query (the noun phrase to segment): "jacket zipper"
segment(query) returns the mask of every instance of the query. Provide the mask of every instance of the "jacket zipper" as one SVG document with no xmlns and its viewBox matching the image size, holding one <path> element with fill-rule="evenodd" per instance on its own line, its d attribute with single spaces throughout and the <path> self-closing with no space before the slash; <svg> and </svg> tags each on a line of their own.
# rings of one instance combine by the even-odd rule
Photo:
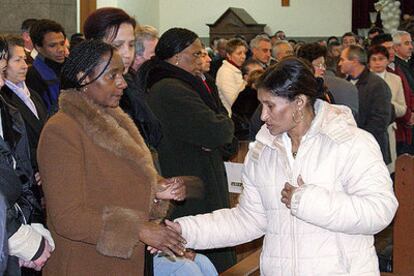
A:
<svg viewBox="0 0 414 276">
<path fill-rule="evenodd" d="M 295 245 L 295 239 L 294 232 L 295 234 L 294 227 L 294 219 L 295 218 L 291 217 L 291 230 L 292 252 L 292 268 L 293 276 L 297 275 L 296 274 L 296 262 Z"/>
<path fill-rule="evenodd" d="M 291 226 L 291 231 L 292 249 L 292 275 L 294 276 L 298 275 L 296 273 L 296 247 L 295 228 L 295 218 L 291 215 L 290 214 Z M 292 176 L 291 183 L 294 187 L 295 186 L 293 180 L 293 174 L 292 169 L 294 168 L 291 168 L 291 174 Z"/>
</svg>

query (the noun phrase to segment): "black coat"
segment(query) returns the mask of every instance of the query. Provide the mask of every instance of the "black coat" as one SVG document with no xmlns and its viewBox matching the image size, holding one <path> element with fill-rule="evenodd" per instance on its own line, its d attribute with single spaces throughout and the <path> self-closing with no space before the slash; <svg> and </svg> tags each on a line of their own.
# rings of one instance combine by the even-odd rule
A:
<svg viewBox="0 0 414 276">
<path fill-rule="evenodd" d="M 29 89 L 31 94 L 31 98 L 34 104 L 38 114 L 39 118 L 37 118 L 21 99 L 6 85 L 4 85 L 1 90 L 1 94 L 7 103 L 11 105 L 16 108 L 19 112 L 24 122 L 27 134 L 29 147 L 30 151 L 30 158 L 33 170 L 34 173 L 38 172 L 37 155 L 37 148 L 41 131 L 43 127 L 46 122 L 47 116 L 47 111 L 40 96 L 35 92 Z M 32 185 L 31 189 L 38 203 L 40 206 L 43 195 L 42 189 L 37 185 Z M 43 211 L 39 209 L 39 212 L 37 220 L 40 222 L 45 223 L 45 216 Z"/>
<path fill-rule="evenodd" d="M 139 86 L 138 82 L 136 82 L 132 73 L 127 73 L 124 77 L 128 85 L 123 94 L 120 101 L 120 106 L 122 110 L 130 116 L 139 130 L 147 145 L 154 148 L 157 147 L 162 137 L 161 126 L 160 122 L 153 113 L 147 103 L 145 98 L 145 94 Z"/>
<path fill-rule="evenodd" d="M 26 131 L 23 121 L 18 111 L 13 107 L 5 102 L 0 95 L 0 102 L 1 118 L 3 133 L 3 138 L 0 137 L 0 193 L 2 193 L 6 201 L 7 208 L 7 216 L 6 221 L 8 238 L 12 236 L 20 227 L 25 220 L 27 223 L 38 222 L 40 207 L 33 195 L 31 188 L 34 183 L 33 173 L 30 158 L 29 149 Z M 20 271 L 17 258 L 10 256 L 8 266 L 8 275 L 19 275 Z M 16 203 L 20 206 L 20 211 L 14 207 Z M 13 157 L 16 163 L 14 169 L 14 164 Z"/>
<path fill-rule="evenodd" d="M 257 94 L 257 90 L 249 86 L 247 86 L 244 90 L 240 92 L 236 100 L 232 106 L 232 119 L 235 125 L 235 133 L 237 138 L 241 140 L 249 140 L 249 136 L 250 120 L 258 106 L 260 102 L 258 101 Z"/>
<path fill-rule="evenodd" d="M 3 195 L 0 195 L 0 275 L 4 275 L 5 271 L 7 267 L 8 255 L 8 242 L 6 230 L 6 225 L 7 209 L 5 201 Z"/>
<path fill-rule="evenodd" d="M 209 74 L 205 74 L 205 83 L 208 87 L 208 89 L 202 89 L 198 92 L 201 98 L 207 106 L 208 106 L 217 114 L 228 116 L 228 112 L 224 106 L 220 98 L 218 93 L 218 89 L 213 78 Z M 222 153 L 224 161 L 227 161 L 238 152 L 238 140 L 235 135 L 230 144 L 223 145 L 220 149 Z"/>
<path fill-rule="evenodd" d="M 387 129 L 391 121 L 392 114 L 391 95 L 390 89 L 386 82 L 378 76 L 366 69 L 361 74 L 357 83 L 356 86 L 358 90 L 359 102 L 359 106 L 358 119 L 357 123 L 359 127 L 371 133 L 375 138 L 380 146 L 384 161 L 388 165 L 391 161 L 388 133 L 387 134 Z"/>
<path fill-rule="evenodd" d="M 413 62 L 407 62 L 401 59 L 397 56 L 395 56 L 395 60 L 394 62 L 396 66 L 397 67 L 403 72 L 405 76 L 412 91 L 414 92 L 414 69 L 411 63 Z"/>
<path fill-rule="evenodd" d="M 30 89 L 31 97 L 37 111 L 39 118 L 37 118 L 21 99 L 6 85 L 4 85 L 1 90 L 1 94 L 6 102 L 15 107 L 19 112 L 25 124 L 26 129 L 29 143 L 32 166 L 35 172 L 38 172 L 37 166 L 36 155 L 38 142 L 40 135 L 42 129 L 46 121 L 47 117 L 47 111 L 40 96 L 37 93 Z"/>
<path fill-rule="evenodd" d="M 234 130 L 233 124 L 228 115 L 213 111 L 203 100 L 200 95 L 205 88 L 201 80 L 181 69 L 165 62 L 160 63 L 148 73 L 147 87 L 149 91 L 148 102 L 154 113 L 161 122 L 163 131 L 163 138 L 158 148 L 159 158 L 163 176 L 168 177 L 182 175 L 191 175 L 200 177 L 203 181 L 205 193 L 205 197 L 201 199 L 189 199 L 177 204 L 171 217 L 175 218 L 190 215 L 202 214 L 229 207 L 229 195 L 223 159 L 222 147 L 232 142 Z M 210 251 L 207 255 L 220 272 L 235 264 L 234 252 L 224 249 Z"/>
</svg>

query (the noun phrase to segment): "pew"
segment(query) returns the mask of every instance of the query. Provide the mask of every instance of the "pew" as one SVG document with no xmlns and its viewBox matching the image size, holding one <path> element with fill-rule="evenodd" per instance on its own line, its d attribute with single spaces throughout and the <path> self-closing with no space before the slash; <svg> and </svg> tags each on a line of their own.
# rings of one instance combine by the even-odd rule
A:
<svg viewBox="0 0 414 276">
<path fill-rule="evenodd" d="M 393 273 L 381 273 L 381 276 L 414 276 L 414 221 L 413 217 L 414 211 L 414 156 L 406 154 L 397 158 L 395 174 L 395 192 L 399 202 L 399 207 L 393 225 Z M 261 248 L 240 261 L 231 268 L 220 274 L 222 276 L 253 276 L 260 275 L 259 266 Z"/>
<path fill-rule="evenodd" d="M 407 154 L 397 157 L 395 175 L 395 192 L 399 203 L 399 207 L 397 211 L 393 226 L 393 273 L 381 273 L 381 276 L 414 276 L 414 221 L 413 217 L 414 211 L 414 157 Z"/>
</svg>

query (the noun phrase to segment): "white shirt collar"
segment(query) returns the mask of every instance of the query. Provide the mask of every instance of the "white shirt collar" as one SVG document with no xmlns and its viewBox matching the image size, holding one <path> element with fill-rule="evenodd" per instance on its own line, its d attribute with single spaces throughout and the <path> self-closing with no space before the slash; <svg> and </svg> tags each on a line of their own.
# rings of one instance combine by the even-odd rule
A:
<svg viewBox="0 0 414 276">
<path fill-rule="evenodd" d="M 382 78 L 382 79 L 386 79 L 385 78 L 386 71 L 383 72 L 379 73 L 374 72 L 376 73 L 375 74 Z"/>
</svg>

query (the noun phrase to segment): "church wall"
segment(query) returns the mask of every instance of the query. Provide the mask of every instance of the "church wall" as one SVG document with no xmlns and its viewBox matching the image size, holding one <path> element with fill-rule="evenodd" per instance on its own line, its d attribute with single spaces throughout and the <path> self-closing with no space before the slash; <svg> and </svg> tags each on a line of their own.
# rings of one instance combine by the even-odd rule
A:
<svg viewBox="0 0 414 276">
<path fill-rule="evenodd" d="M 157 28 L 159 27 L 159 0 L 97 0 L 97 8 L 99 8 L 107 6 L 118 7 L 123 9 L 136 19 L 138 23 L 142 24 L 151 25 Z"/>
<path fill-rule="evenodd" d="M 290 0 L 290 7 L 282 7 L 280 0 L 209 0 L 159 0 L 159 28 L 161 33 L 173 26 L 185 27 L 194 31 L 201 37 L 209 37 L 209 29 L 206 23 L 213 23 L 225 12 L 228 7 L 244 8 L 258 23 L 267 24 L 266 31 L 272 34 L 279 30 L 284 30 L 288 37 L 326 37 L 331 35 L 335 35 L 339 36 L 346 32 L 351 30 L 352 6 L 352 0 Z"/>
<path fill-rule="evenodd" d="M 45 18 L 57 21 L 64 27 L 67 34 L 71 34 L 77 31 L 77 0 L 56 0 L 52 1 L 40 0 L 0 0 L 0 33 L 13 33 L 18 34 L 20 31 L 21 23 L 28 18 Z"/>
</svg>

